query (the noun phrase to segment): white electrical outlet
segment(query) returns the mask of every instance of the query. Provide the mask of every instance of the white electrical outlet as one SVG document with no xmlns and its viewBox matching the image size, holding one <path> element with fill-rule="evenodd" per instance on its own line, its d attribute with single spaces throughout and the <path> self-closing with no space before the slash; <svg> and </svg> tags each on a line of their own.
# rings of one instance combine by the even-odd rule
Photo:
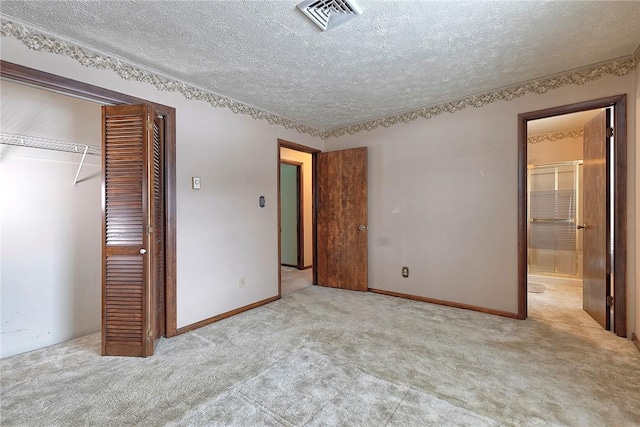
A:
<svg viewBox="0 0 640 427">
<path fill-rule="evenodd" d="M 245 286 L 245 278 L 244 276 L 240 276 L 239 279 L 239 288 L 244 288 Z"/>
</svg>

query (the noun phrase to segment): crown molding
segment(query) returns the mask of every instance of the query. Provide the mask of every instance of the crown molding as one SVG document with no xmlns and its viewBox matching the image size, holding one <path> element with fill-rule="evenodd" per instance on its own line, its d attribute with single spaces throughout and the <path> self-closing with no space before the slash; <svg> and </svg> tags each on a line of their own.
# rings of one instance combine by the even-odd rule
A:
<svg viewBox="0 0 640 427">
<path fill-rule="evenodd" d="M 551 132 L 543 134 L 531 136 L 530 135 L 527 139 L 528 144 L 536 144 L 544 142 L 553 142 L 568 139 L 578 139 L 583 137 L 584 133 L 584 129 L 582 127 L 577 129 Z"/>
<path fill-rule="evenodd" d="M 355 124 L 327 130 L 317 129 L 206 90 L 133 65 L 124 60 L 99 53 L 91 49 L 58 39 L 35 30 L 21 23 L 14 22 L 3 18 L 1 22 L 0 35 L 14 37 L 30 49 L 69 57 L 88 67 L 111 70 L 123 79 L 152 84 L 160 91 L 180 92 L 186 99 L 204 101 L 215 107 L 227 108 L 237 114 L 246 114 L 257 120 L 265 120 L 269 123 L 323 139 L 336 138 L 343 135 L 356 133 L 413 121 L 420 118 L 428 119 L 447 112 L 454 113 L 469 107 L 480 107 L 499 101 L 510 101 L 531 93 L 541 94 L 568 85 L 581 85 L 601 78 L 608 75 L 623 76 L 632 72 L 640 61 L 640 45 L 632 55 L 555 75 L 532 80 L 503 88 L 469 96 L 448 102 L 424 107 Z"/>
</svg>

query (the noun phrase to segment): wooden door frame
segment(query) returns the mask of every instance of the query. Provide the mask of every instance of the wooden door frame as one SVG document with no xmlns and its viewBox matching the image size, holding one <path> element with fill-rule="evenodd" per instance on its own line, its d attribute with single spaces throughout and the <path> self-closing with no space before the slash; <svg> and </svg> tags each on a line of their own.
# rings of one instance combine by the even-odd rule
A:
<svg viewBox="0 0 640 427">
<path fill-rule="evenodd" d="M 302 167 L 303 163 L 302 162 L 280 159 L 280 164 L 287 164 L 296 168 L 296 196 L 297 200 L 296 207 L 296 216 L 297 220 L 296 227 L 296 245 L 297 249 L 296 258 L 296 263 L 295 267 L 300 270 L 304 269 L 304 191 Z"/>
<path fill-rule="evenodd" d="M 165 264 L 165 337 L 172 337 L 177 335 L 177 317 L 176 294 L 177 279 L 176 258 L 176 214 L 177 210 L 176 199 L 176 112 L 175 108 L 167 106 L 93 85 L 5 61 L 0 59 L 0 77 L 9 81 L 23 83 L 37 88 L 50 90 L 65 95 L 72 96 L 107 105 L 136 104 L 146 103 L 153 105 L 155 112 L 164 116 L 166 125 L 165 134 L 165 183 Z"/>
<path fill-rule="evenodd" d="M 610 107 L 614 106 L 614 142 L 613 155 L 615 188 L 614 189 L 613 223 L 614 229 L 614 315 L 613 330 L 618 336 L 626 337 L 627 333 L 626 308 L 626 267 L 627 245 L 627 127 L 626 94 L 524 113 L 518 115 L 518 319 L 526 319 L 527 315 L 527 205 L 527 121 L 583 111 Z M 609 186 L 606 194 L 610 194 Z"/>
<path fill-rule="evenodd" d="M 312 236 L 313 258 L 312 268 L 313 270 L 313 285 L 317 284 L 317 224 L 316 226 L 317 210 L 316 197 L 317 193 L 316 189 L 317 183 L 317 171 L 316 169 L 317 155 L 321 150 L 299 144 L 286 140 L 278 138 L 277 141 L 277 203 L 278 219 L 277 223 L 278 237 L 278 297 L 281 297 L 281 284 L 282 280 L 281 269 L 281 238 L 280 234 L 281 224 L 281 211 L 280 176 L 281 148 L 286 148 L 297 151 L 311 154 L 312 162 Z"/>
</svg>

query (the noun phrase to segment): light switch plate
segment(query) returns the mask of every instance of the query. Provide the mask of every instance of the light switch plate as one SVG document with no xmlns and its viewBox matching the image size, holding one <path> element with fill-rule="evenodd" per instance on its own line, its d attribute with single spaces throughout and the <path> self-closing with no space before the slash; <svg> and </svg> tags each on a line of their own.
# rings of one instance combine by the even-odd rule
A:
<svg viewBox="0 0 640 427">
<path fill-rule="evenodd" d="M 200 177 L 192 177 L 192 188 L 195 189 L 200 189 L 201 187 L 201 181 Z"/>
</svg>

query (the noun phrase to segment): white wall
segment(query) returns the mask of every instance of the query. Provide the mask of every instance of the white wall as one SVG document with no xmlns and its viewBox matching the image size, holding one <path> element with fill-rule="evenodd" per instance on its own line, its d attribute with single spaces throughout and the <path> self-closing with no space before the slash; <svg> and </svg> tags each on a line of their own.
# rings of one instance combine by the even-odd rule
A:
<svg viewBox="0 0 640 427">
<path fill-rule="evenodd" d="M 281 148 L 281 159 L 304 163 L 301 165 L 303 178 L 303 195 L 304 199 L 303 203 L 304 241 L 304 267 L 310 267 L 313 263 L 313 223 L 312 200 L 312 154 L 297 151 L 286 148 Z"/>
<path fill-rule="evenodd" d="M 479 108 L 469 108 L 453 114 L 442 114 L 427 120 L 423 119 L 328 140 L 325 149 L 334 150 L 365 146 L 369 147 L 369 287 L 467 304 L 513 313 L 517 313 L 517 114 L 526 112 L 624 93 L 629 95 L 629 116 L 635 117 L 634 75 L 623 77 L 608 77 L 580 86 L 568 86 L 540 95 L 527 95 L 509 102 L 498 102 Z M 629 213 L 628 241 L 635 241 L 635 148 L 629 143 Z M 630 296 L 628 306 L 631 326 L 635 318 L 635 256 L 634 245 L 630 243 L 627 277 Z M 635 141 L 635 124 L 629 121 L 629 141 Z M 401 278 L 401 268 L 404 264 L 410 268 L 410 278 Z"/>
<path fill-rule="evenodd" d="M 54 54 L 31 51 L 12 37 L 2 37 L 0 41 L 4 60 L 74 79 L 177 108 L 177 321 L 179 328 L 276 295 L 278 291 L 278 276 L 277 171 L 279 167 L 278 137 L 316 148 L 323 148 L 322 140 L 245 115 L 236 114 L 225 108 L 215 108 L 205 102 L 188 100 L 180 94 L 160 91 L 149 84 L 124 80 L 111 71 L 83 67 L 73 59 Z M 191 176 L 201 176 L 202 190 L 191 190 Z M 266 198 L 266 207 L 260 209 L 257 198 L 263 194 Z M 246 278 L 245 287 L 240 288 L 238 283 L 240 275 Z"/>
<path fill-rule="evenodd" d="M 88 156 L 80 175 L 78 187 L 72 185 L 82 155 L 14 146 L 0 145 L 0 358 L 57 343 L 100 330 L 101 316 L 101 248 L 100 157 Z M 2 132 L 100 145 L 100 109 L 97 104 L 2 81 L 0 85 L 0 120 Z"/>
</svg>

